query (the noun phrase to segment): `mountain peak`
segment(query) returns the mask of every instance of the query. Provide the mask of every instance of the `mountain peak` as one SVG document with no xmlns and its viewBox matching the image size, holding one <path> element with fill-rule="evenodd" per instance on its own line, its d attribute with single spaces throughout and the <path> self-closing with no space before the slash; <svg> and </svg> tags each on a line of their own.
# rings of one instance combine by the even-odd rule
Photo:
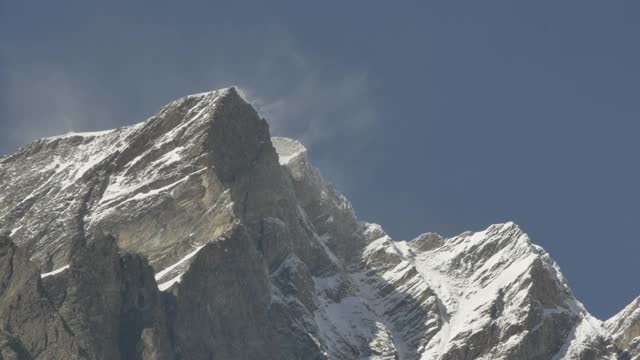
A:
<svg viewBox="0 0 640 360">
<path fill-rule="evenodd" d="M 25 351 L 51 358 L 75 358 L 74 338 L 91 355 L 106 350 L 108 358 L 169 358 L 368 359 L 609 359 L 615 351 L 600 326 L 574 297 L 556 264 L 543 249 L 533 244 L 520 227 L 511 221 L 446 239 L 436 233 L 426 233 L 410 241 L 395 241 L 378 225 L 358 221 L 349 200 L 323 179 L 307 158 L 305 146 L 292 138 L 270 138 L 269 127 L 235 87 L 186 96 L 171 102 L 143 123 L 109 131 L 73 134 L 37 141 L 0 161 L 0 230 L 0 246 L 15 252 L 27 271 L 1 273 L 16 290 L 0 293 L 0 319 L 30 319 L 30 323 L 11 327 L 19 331 L 11 335 L 29 347 Z M 637 342 L 636 301 L 607 324 L 619 347 L 631 351 Z M 63 334 L 50 326 L 51 315 L 70 327 L 71 340 L 36 342 L 47 334 Z M 37 315 L 30 311 L 35 303 L 47 305 Z M 4 354 L 5 336 L 0 333 L 0 352 Z M 28 305 L 21 309 L 5 299 Z"/>
<path fill-rule="evenodd" d="M 10 227 L 17 244 L 28 249 L 33 259 L 47 271 L 67 265 L 71 239 L 85 237 L 87 232 L 118 229 L 115 234 L 126 250 L 158 249 L 155 255 L 147 254 L 156 266 L 162 266 L 165 260 L 158 259 L 174 243 L 183 244 L 174 251 L 188 253 L 190 245 L 199 246 L 208 240 L 204 231 L 201 235 L 178 234 L 168 228 L 174 221 L 185 222 L 190 216 L 179 215 L 181 197 L 191 191 L 200 194 L 213 202 L 234 180 L 243 177 L 262 156 L 277 166 L 277 157 L 269 145 L 268 125 L 233 87 L 222 89 L 183 97 L 167 104 L 157 113 L 142 123 L 118 129 L 88 133 L 75 133 L 39 140 L 2 159 L 3 170 L 0 174 L 0 225 Z M 154 231 L 143 237 L 128 225 L 135 218 L 150 216 L 148 220 L 152 222 L 154 208 L 161 205 L 174 207 L 177 218 L 163 221 L 165 228 Z M 229 216 L 236 209 L 222 207 L 208 215 Z M 133 212 L 126 220 L 119 215 L 129 211 Z M 227 194 L 221 202 L 233 202 Z"/>
</svg>

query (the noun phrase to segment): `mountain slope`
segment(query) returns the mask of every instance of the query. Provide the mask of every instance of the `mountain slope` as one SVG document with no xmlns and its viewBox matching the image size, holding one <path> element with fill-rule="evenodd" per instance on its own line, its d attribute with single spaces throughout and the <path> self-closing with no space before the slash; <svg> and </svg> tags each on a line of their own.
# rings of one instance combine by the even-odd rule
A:
<svg viewBox="0 0 640 360">
<path fill-rule="evenodd" d="M 3 326 L 0 353 L 25 354 L 22 358 L 135 359 L 557 359 L 612 359 L 632 355 L 631 310 L 604 324 L 593 318 L 573 296 L 557 265 L 513 223 L 493 225 L 486 230 L 445 239 L 430 232 L 410 241 L 393 241 L 380 226 L 358 221 L 349 201 L 324 179 L 308 160 L 304 146 L 293 139 L 271 138 L 267 124 L 232 87 L 175 100 L 142 124 L 108 131 L 41 139 L 0 160 L 0 228 L 8 229 L 4 248 L 15 249 L 9 238 L 18 246 L 24 266 L 31 269 L 32 290 L 15 290 L 30 299 L 48 299 L 38 308 L 0 307 L 0 319 L 30 316 L 39 320 L 16 333 L 15 326 Z M 45 331 L 61 334 L 45 344 L 30 343 L 27 335 Z M 12 263 L 4 256 L 1 266 Z"/>
<path fill-rule="evenodd" d="M 608 329 L 617 345 L 621 348 L 626 350 L 626 356 L 630 359 L 635 360 L 640 359 L 640 297 L 637 298 L 623 310 L 605 322 L 605 327 Z"/>
</svg>

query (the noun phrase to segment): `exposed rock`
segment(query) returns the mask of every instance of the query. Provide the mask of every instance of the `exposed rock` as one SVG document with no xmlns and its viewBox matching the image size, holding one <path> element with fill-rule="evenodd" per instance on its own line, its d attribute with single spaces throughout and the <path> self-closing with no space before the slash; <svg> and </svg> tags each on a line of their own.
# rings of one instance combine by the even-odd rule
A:
<svg viewBox="0 0 640 360">
<path fill-rule="evenodd" d="M 171 344 L 161 296 L 154 279 L 153 270 L 144 258 L 134 254 L 121 253 L 112 237 L 106 234 L 93 240 L 74 254 L 68 271 L 63 274 L 66 278 L 66 297 L 59 310 L 75 333 L 82 334 L 82 342 L 94 354 L 98 354 L 97 358 L 116 359 L 171 359 Z"/>
<path fill-rule="evenodd" d="M 432 250 L 441 246 L 444 244 L 444 239 L 439 234 L 433 233 L 425 233 L 416 238 L 409 243 L 411 247 L 416 249 L 416 251 L 421 252 Z"/>
<path fill-rule="evenodd" d="M 0 297 L 0 319 L 2 323 L 2 358 L 35 359 L 173 359 L 172 352 L 158 290 L 153 277 L 153 272 L 144 259 L 133 255 L 120 255 L 113 240 L 105 239 L 94 242 L 92 247 L 81 247 L 67 270 L 43 278 L 22 252 L 6 237 L 0 237 L 0 259 L 3 291 Z M 143 341 L 143 330 L 149 335 Z"/>
<path fill-rule="evenodd" d="M 191 359 L 219 358 L 224 359 L 278 359 L 268 317 L 268 310 L 271 299 L 268 272 L 264 259 L 260 257 L 255 246 L 244 227 L 239 226 L 232 230 L 230 234 L 209 243 L 198 253 L 177 289 L 176 335 L 178 340 L 180 358 Z"/>
<path fill-rule="evenodd" d="M 99 133 L 71 134 L 37 141 L 0 160 L 0 227 L 11 229 L 0 234 L 0 359 L 345 359 L 631 359 L 639 356 L 638 300 L 603 326 L 575 298 L 554 261 L 514 223 L 498 224 L 478 232 L 467 232 L 449 239 L 428 232 L 411 241 L 395 241 L 378 225 L 359 222 L 348 200 L 326 181 L 310 163 L 305 146 L 292 139 L 270 138 L 268 123 L 232 88 L 176 99 L 142 124 Z"/>
<path fill-rule="evenodd" d="M 80 359 L 91 358 L 78 345 L 71 330 L 48 299 L 40 283 L 40 275 L 36 268 L 30 263 L 26 254 L 15 246 L 4 231 L 0 236 L 0 353 L 3 359 L 50 359 L 57 358 Z"/>
<path fill-rule="evenodd" d="M 623 310 L 604 323 L 606 327 L 612 335 L 615 342 L 622 352 L 621 358 L 632 359 L 640 359 L 640 297 L 637 298 Z"/>
</svg>

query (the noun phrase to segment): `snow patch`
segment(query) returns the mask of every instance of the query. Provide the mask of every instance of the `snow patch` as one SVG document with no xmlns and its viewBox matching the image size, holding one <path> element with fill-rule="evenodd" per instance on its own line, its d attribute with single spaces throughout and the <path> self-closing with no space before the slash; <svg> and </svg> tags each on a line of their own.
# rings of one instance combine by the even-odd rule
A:
<svg viewBox="0 0 640 360">
<path fill-rule="evenodd" d="M 183 274 L 179 274 L 179 275 L 166 282 L 159 284 L 158 287 L 160 291 L 164 291 L 168 289 L 174 285 L 175 284 L 181 282 L 181 277 L 182 279 Z"/>
<path fill-rule="evenodd" d="M 158 280 L 162 279 L 164 276 L 176 268 L 190 259 L 198 253 L 198 252 L 207 244 L 196 247 L 193 251 L 189 253 L 177 262 L 170 266 L 162 270 L 155 275 L 155 279 Z"/>
<path fill-rule="evenodd" d="M 23 228 L 24 225 L 21 225 L 17 227 L 13 229 L 12 229 L 9 236 L 12 237 L 22 228 Z"/>
<path fill-rule="evenodd" d="M 47 277 L 56 275 L 65 271 L 69 269 L 70 265 L 66 265 L 62 267 L 50 272 L 44 273 L 41 274 L 41 278 L 45 278 Z"/>
<path fill-rule="evenodd" d="M 180 146 L 166 153 L 160 158 L 159 159 L 152 162 L 151 166 L 166 166 L 173 163 L 180 161 L 182 157 L 180 153 L 184 148 L 183 146 Z"/>
</svg>

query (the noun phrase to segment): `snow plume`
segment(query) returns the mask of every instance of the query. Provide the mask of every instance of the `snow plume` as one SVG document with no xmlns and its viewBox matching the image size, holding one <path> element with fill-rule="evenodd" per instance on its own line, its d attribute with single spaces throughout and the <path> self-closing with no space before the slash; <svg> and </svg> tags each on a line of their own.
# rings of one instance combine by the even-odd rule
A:
<svg viewBox="0 0 640 360">
<path fill-rule="evenodd" d="M 340 178 L 345 172 L 340 163 L 345 155 L 357 157 L 364 146 L 368 144 L 377 123 L 377 115 L 366 70 L 337 66 L 333 60 L 305 54 L 293 38 L 283 31 L 273 30 L 267 32 L 257 48 L 246 56 L 253 58 L 248 64 L 242 65 L 227 64 L 228 58 L 217 59 L 218 63 L 213 65 L 209 78 L 218 87 L 236 85 L 243 97 L 254 106 L 270 125 L 272 135 L 295 138 L 308 147 L 315 163 L 330 180 L 347 187 L 350 179 Z"/>
<path fill-rule="evenodd" d="M 345 177 L 345 172 L 340 162 L 349 160 L 345 156 L 357 157 L 361 150 L 369 141 L 377 122 L 376 112 L 368 100 L 366 76 L 359 74 L 354 74 L 332 82 L 317 74 L 309 73 L 308 77 L 278 96 L 270 97 L 268 90 L 263 92 L 253 90 L 244 86 L 239 86 L 241 95 L 256 108 L 261 116 L 267 120 L 270 125 L 272 135 L 297 139 L 309 149 L 314 162 L 331 181 L 342 187 L 350 187 L 351 180 Z M 253 95 L 263 93 L 268 96 Z"/>
<path fill-rule="evenodd" d="M 236 85 L 241 90 L 243 97 L 253 104 L 261 114 L 270 124 L 273 135 L 292 137 L 300 140 L 308 146 L 334 141 L 340 137 L 362 136 L 374 127 L 377 121 L 376 111 L 371 98 L 367 73 L 363 70 L 336 66 L 331 59 L 316 58 L 304 54 L 293 38 L 283 31 L 273 30 L 266 32 L 258 47 L 249 56 L 254 60 L 234 65 L 231 57 L 215 58 L 210 74 L 211 82 L 218 87 Z"/>
<path fill-rule="evenodd" d="M 376 123 L 376 110 L 372 98 L 367 70 L 356 66 L 337 65 L 346 62 L 313 53 L 288 31 L 274 25 L 266 28 L 258 37 L 255 33 L 229 32 L 230 36 L 207 35 L 207 39 L 215 40 L 215 46 L 199 41 L 173 41 L 163 38 L 162 46 L 136 37 L 120 42 L 110 43 L 109 48 L 98 52 L 88 52 L 81 60 L 45 59 L 31 56 L 28 63 L 21 61 L 25 56 L 11 55 L 9 65 L 0 67 L 0 80 L 8 74 L 8 81 L 0 83 L 0 102 L 6 102 L 0 109 L 0 153 L 9 153 L 19 146 L 37 138 L 65 133 L 104 130 L 139 122 L 150 116 L 152 111 L 173 99 L 186 95 L 236 85 L 269 123 L 273 135 L 296 138 L 307 146 L 314 161 L 330 179 L 338 183 L 346 183 L 337 177 L 344 172 L 344 156 L 356 157 L 373 134 Z M 110 54 L 126 54 L 126 58 L 113 61 Z M 167 56 L 165 44 L 172 44 L 171 53 L 180 56 Z"/>
<path fill-rule="evenodd" d="M 123 125 L 114 121 L 113 113 L 102 95 L 92 93 L 91 88 L 96 89 L 82 79 L 62 69 L 50 66 L 37 65 L 13 68 L 5 74 L 6 81 L 0 93 L 4 93 L 4 118 L 0 124 L 1 132 L 8 137 L 0 149 L 0 154 L 12 152 L 16 147 L 39 138 L 72 132 L 93 131 L 113 128 Z"/>
<path fill-rule="evenodd" d="M 267 91 L 265 96 L 253 96 L 261 92 L 241 86 L 245 98 L 253 104 L 264 118 L 268 119 L 273 134 L 287 136 L 299 139 L 308 146 L 330 142 L 342 136 L 364 135 L 376 125 L 376 113 L 369 101 L 367 77 L 363 74 L 350 74 L 338 79 L 328 79 L 323 77 L 321 72 L 308 71 L 300 81 L 282 93 L 270 97 Z"/>
</svg>

